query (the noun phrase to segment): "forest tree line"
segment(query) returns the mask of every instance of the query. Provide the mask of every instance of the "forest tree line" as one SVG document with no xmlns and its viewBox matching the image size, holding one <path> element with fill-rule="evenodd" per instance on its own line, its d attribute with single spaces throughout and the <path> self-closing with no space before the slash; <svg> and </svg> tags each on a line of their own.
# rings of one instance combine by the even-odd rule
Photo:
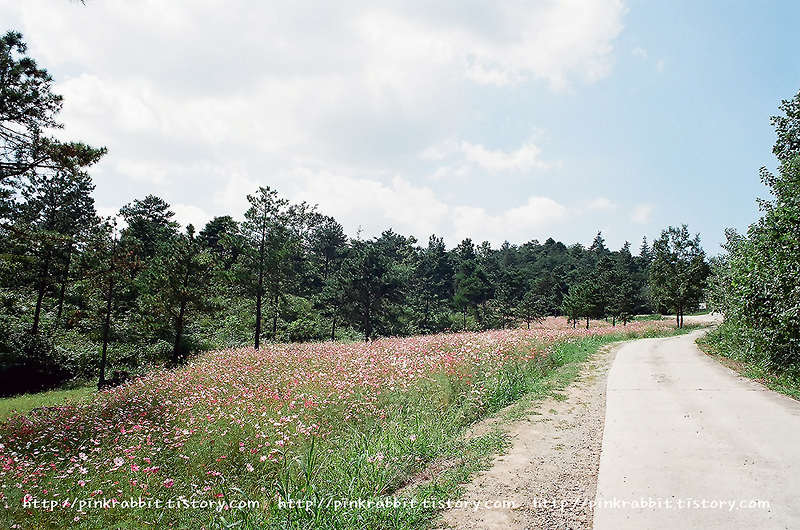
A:
<svg viewBox="0 0 800 530">
<path fill-rule="evenodd" d="M 772 152 L 778 159 L 778 169 L 776 175 L 762 167 L 760 174 L 762 182 L 769 188 L 772 199 L 758 201 L 763 216 L 742 235 L 733 229 L 726 230 L 727 241 L 723 246 L 726 252 L 714 261 L 710 295 L 713 306 L 725 314 L 725 324 L 714 334 L 722 352 L 746 361 L 757 362 L 769 370 L 794 377 L 796 382 L 800 382 L 800 91 L 792 99 L 783 101 L 778 109 L 783 113 L 771 119 L 777 136 Z"/>
<path fill-rule="evenodd" d="M 203 227 L 181 227 L 165 201 L 151 194 L 131 201 L 118 212 L 122 223 L 96 215 L 90 169 L 107 150 L 55 139 L 47 133 L 61 126 L 56 119 L 63 100 L 51 91 L 52 78 L 28 56 L 20 33 L 8 32 L 0 41 L 0 303 L 0 385 L 3 395 L 52 386 L 71 377 L 100 377 L 101 385 L 108 367 L 136 368 L 152 362 L 180 365 L 190 353 L 216 347 L 251 345 L 257 349 L 265 342 L 351 339 L 529 325 L 548 315 L 565 315 L 576 325 L 589 325 L 591 319 L 606 318 L 624 324 L 635 314 L 657 311 L 676 312 L 678 321 L 701 301 L 709 267 L 697 235 L 692 238 L 686 226 L 666 229 L 650 246 L 646 239 L 634 253 L 627 242 L 620 250 L 609 250 L 599 232 L 588 249 L 577 243 L 569 246 L 551 239 L 497 247 L 467 239 L 450 249 L 434 234 L 424 243 L 389 230 L 374 238 L 348 238 L 341 224 L 306 203 L 294 204 L 266 186 L 248 196 L 249 207 L 240 223 L 229 216 L 215 217 Z"/>
</svg>

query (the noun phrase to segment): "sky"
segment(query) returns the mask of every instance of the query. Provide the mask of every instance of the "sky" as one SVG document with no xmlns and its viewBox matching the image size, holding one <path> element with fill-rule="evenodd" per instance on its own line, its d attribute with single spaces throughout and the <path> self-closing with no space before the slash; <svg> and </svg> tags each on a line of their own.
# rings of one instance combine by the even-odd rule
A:
<svg viewBox="0 0 800 530">
<path fill-rule="evenodd" d="M 758 176 L 760 166 L 774 169 L 772 115 L 800 89 L 800 2 L 788 1 L 502 0 L 271 1 L 265 0 L 91 0 L 0 0 L 0 29 L 21 31 L 31 56 L 54 77 L 54 91 L 65 98 L 57 137 L 108 147 L 108 154 L 92 169 L 98 213 L 111 216 L 125 204 L 153 193 L 170 203 L 178 221 L 199 228 L 215 216 L 230 215 L 240 220 L 248 207 L 247 195 L 266 185 L 293 202 L 305 201 L 339 220 L 349 236 L 375 237 L 388 228 L 426 243 L 431 233 L 444 238 L 450 248 L 466 238 L 499 246 L 549 238 L 588 246 L 600 230 L 611 249 L 656 238 L 666 227 L 687 224 L 710 255 L 718 254 L 727 226 L 743 231 L 760 216 L 756 199 L 769 197 Z"/>
</svg>

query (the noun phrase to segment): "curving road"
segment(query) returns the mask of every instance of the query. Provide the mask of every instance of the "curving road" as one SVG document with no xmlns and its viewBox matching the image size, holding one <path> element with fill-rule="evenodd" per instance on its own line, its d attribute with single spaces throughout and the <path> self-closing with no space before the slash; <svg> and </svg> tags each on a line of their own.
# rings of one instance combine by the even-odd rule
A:
<svg viewBox="0 0 800 530">
<path fill-rule="evenodd" d="M 594 516 L 594 530 L 655 529 L 800 529 L 800 403 L 743 378 L 704 355 L 693 342 L 703 332 L 695 332 L 685 336 L 634 341 L 619 349 L 608 376 L 606 413 Z"/>
</svg>

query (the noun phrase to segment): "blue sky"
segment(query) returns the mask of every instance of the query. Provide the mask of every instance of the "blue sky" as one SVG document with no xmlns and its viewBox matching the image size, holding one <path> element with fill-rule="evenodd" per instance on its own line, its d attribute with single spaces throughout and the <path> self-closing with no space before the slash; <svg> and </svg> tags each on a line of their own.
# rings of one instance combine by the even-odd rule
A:
<svg viewBox="0 0 800 530">
<path fill-rule="evenodd" d="M 243 216 L 247 194 L 266 184 L 294 201 L 305 200 L 340 221 L 350 235 L 373 236 L 388 228 L 424 241 L 434 232 L 452 247 L 465 237 L 498 244 L 550 238 L 588 245 L 599 230 L 612 248 L 653 238 L 669 225 L 686 224 L 700 234 L 707 252 L 717 254 L 726 226 L 743 230 L 759 216 L 755 199 L 768 193 L 758 180 L 759 166 L 775 167 L 771 149 L 775 136 L 769 121 L 780 103 L 800 91 L 800 5 L 795 1 L 740 2 L 577 0 L 541 1 L 415 1 L 269 2 L 253 0 L 89 0 L 86 5 L 65 0 L 0 0 L 0 15 L 4 28 L 23 32 L 30 54 L 54 76 L 56 91 L 65 96 L 61 136 L 107 146 L 110 154 L 92 170 L 99 212 L 109 215 L 131 200 L 153 193 L 170 202 L 180 221 L 201 226 L 215 215 Z"/>
</svg>

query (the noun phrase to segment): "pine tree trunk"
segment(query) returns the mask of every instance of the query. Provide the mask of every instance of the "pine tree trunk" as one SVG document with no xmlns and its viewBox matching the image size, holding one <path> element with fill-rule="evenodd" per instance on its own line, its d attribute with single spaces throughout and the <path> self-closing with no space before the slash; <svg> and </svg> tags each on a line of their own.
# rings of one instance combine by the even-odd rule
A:
<svg viewBox="0 0 800 530">
<path fill-rule="evenodd" d="M 259 278 L 256 296 L 256 315 L 254 345 L 254 349 L 258 351 L 260 344 L 261 327 L 262 313 L 262 296 L 263 276 L 263 272 L 259 270 Z"/>
<path fill-rule="evenodd" d="M 33 335 L 37 335 L 39 330 L 39 326 L 44 295 L 46 290 L 47 283 L 46 282 L 47 275 L 49 271 L 50 257 L 48 253 L 41 268 L 40 277 L 38 284 L 38 288 L 37 299 L 35 307 L 33 324 L 30 333 Z"/>
<path fill-rule="evenodd" d="M 180 305 L 179 314 L 176 323 L 176 334 L 172 357 L 172 361 L 173 365 L 178 365 L 180 362 L 180 346 L 184 324 L 186 305 L 186 301 L 182 300 Z"/>
<path fill-rule="evenodd" d="M 365 342 L 369 342 L 371 334 L 372 329 L 371 328 L 371 320 L 370 309 L 367 305 L 365 312 L 364 320 L 365 336 Z"/>
<path fill-rule="evenodd" d="M 266 213 L 265 211 L 261 233 L 261 238 L 259 248 L 259 255 L 258 278 L 256 297 L 256 321 L 255 326 L 254 349 L 258 351 L 260 344 L 262 309 L 262 303 L 264 279 L 264 267 L 266 248 L 265 250 L 266 238 Z"/>
<path fill-rule="evenodd" d="M 98 385 L 98 390 L 101 390 L 105 385 L 105 372 L 107 361 L 107 351 L 109 339 L 112 307 L 113 306 L 114 284 L 115 260 L 116 244 L 116 240 L 114 237 L 112 245 L 112 251 L 109 269 L 109 277 L 108 294 L 106 308 L 106 312 L 103 330 L 103 341 L 100 366 L 99 371 L 100 371 Z"/>
<path fill-rule="evenodd" d="M 109 281 L 109 291 L 107 300 L 105 320 L 103 330 L 103 341 L 101 359 L 99 371 L 99 375 L 98 390 L 102 389 L 105 385 L 105 372 L 107 361 L 107 350 L 109 339 L 112 306 L 114 285 L 113 274 L 113 260 L 112 262 L 112 275 Z"/>
<path fill-rule="evenodd" d="M 71 244 L 68 250 L 66 264 L 66 268 L 63 277 L 60 289 L 58 306 L 56 322 L 60 325 L 62 314 L 63 307 L 65 296 L 65 292 L 69 277 L 69 273 L 71 261 L 72 250 L 72 246 Z"/>
</svg>

